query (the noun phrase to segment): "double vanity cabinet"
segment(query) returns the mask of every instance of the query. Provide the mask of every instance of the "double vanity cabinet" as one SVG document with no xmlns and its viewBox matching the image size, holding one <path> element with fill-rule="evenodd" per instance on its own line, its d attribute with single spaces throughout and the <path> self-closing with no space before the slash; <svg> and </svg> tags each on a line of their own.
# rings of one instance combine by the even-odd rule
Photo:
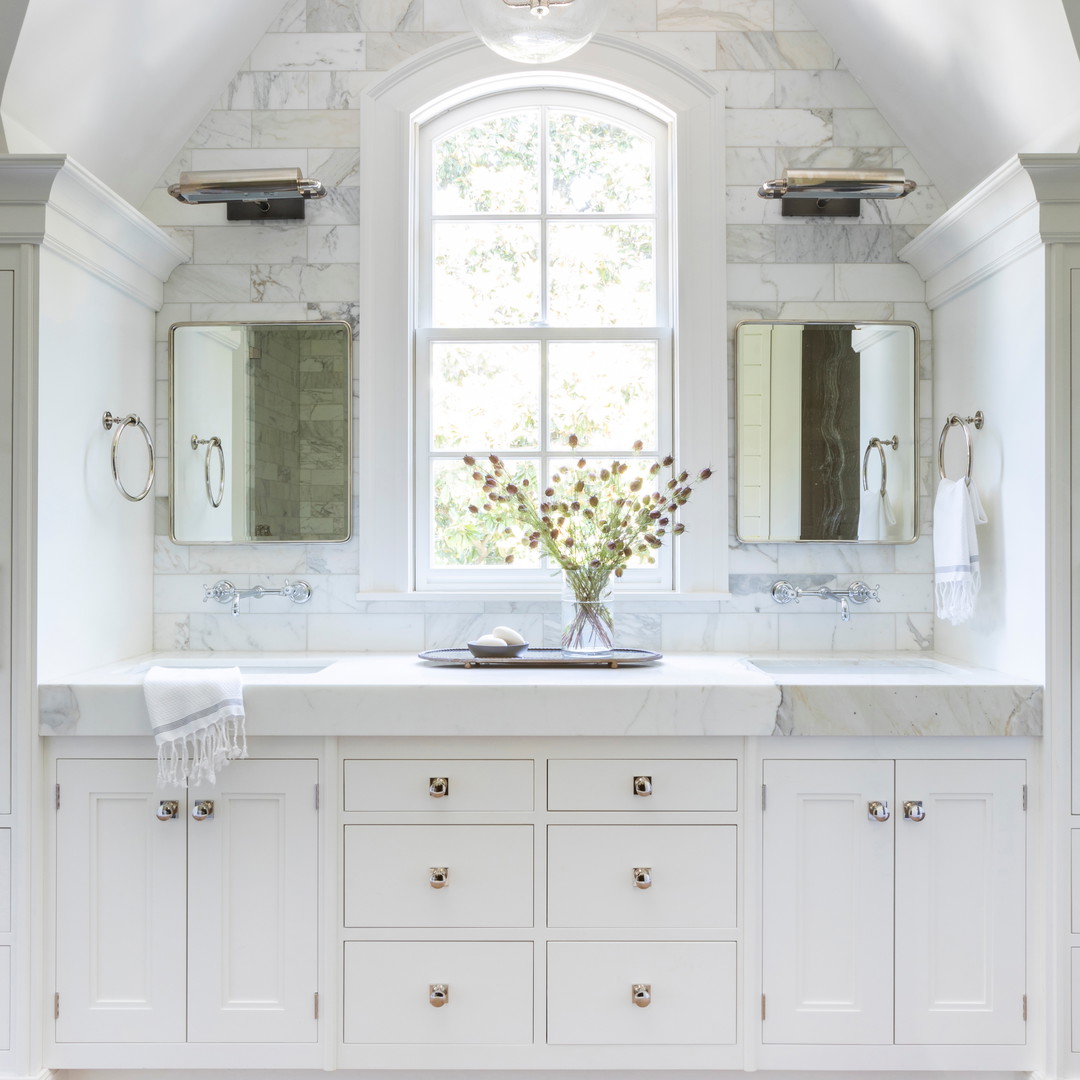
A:
<svg viewBox="0 0 1080 1080">
<path fill-rule="evenodd" d="M 808 733 L 827 687 L 791 689 L 737 667 L 728 676 L 734 708 L 718 708 L 724 676 L 694 695 L 673 662 L 665 672 L 572 672 L 562 685 L 515 687 L 504 672 L 423 672 L 387 698 L 400 713 L 379 710 L 381 687 L 364 703 L 341 672 L 323 679 L 245 678 L 250 757 L 222 768 L 214 784 L 182 792 L 156 790 L 152 741 L 142 731 L 140 675 L 104 678 L 42 692 L 47 775 L 57 794 L 48 841 L 49 907 L 56 915 L 47 937 L 48 1065 L 53 1068 L 415 1069 L 1026 1070 L 1037 1064 L 1038 993 L 1032 993 L 1031 857 L 1041 699 L 1037 688 L 990 685 L 836 687 L 828 737 L 786 737 L 781 731 Z M 619 712 L 571 708 L 607 677 L 623 695 Z M 933 739 L 864 729 L 899 723 L 914 700 Z M 506 702 L 519 695 L 525 719 L 507 720 Z M 637 712 L 625 708 L 636 685 L 642 696 Z M 492 708 L 467 716 L 485 694 Z M 387 661 L 372 678 L 396 677 Z"/>
</svg>

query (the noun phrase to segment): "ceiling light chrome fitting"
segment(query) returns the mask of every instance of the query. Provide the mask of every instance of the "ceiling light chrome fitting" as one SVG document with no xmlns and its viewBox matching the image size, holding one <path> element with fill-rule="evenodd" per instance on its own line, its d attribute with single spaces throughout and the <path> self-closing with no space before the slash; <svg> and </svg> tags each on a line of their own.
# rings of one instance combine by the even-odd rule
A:
<svg viewBox="0 0 1080 1080">
<path fill-rule="evenodd" d="M 785 169 L 781 179 L 767 181 L 758 190 L 759 198 L 784 200 L 782 210 L 783 216 L 859 216 L 859 199 L 897 199 L 905 197 L 917 188 L 916 182 L 907 178 L 902 170 L 894 169 L 867 170 L 821 169 Z"/>
<path fill-rule="evenodd" d="M 303 177 L 300 168 L 260 170 L 224 170 L 181 173 L 179 182 L 168 187 L 168 193 L 179 201 L 190 204 L 227 202 L 227 220 L 264 220 L 303 219 L 306 200 L 322 198 L 328 193 L 320 181 Z"/>
<path fill-rule="evenodd" d="M 548 63 L 565 58 L 584 46 L 596 32 L 607 9 L 608 0 L 462 0 L 463 10 L 472 28 L 486 45 L 500 55 L 520 63 Z"/>
</svg>

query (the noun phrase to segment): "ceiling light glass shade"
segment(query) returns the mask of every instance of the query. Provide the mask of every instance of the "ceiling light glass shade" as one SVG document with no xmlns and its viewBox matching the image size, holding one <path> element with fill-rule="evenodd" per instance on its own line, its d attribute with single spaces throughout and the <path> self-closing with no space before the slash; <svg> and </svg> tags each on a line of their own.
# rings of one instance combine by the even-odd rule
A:
<svg viewBox="0 0 1080 1080">
<path fill-rule="evenodd" d="M 563 59 L 584 46 L 597 31 L 607 9 L 608 0 L 484 0 L 461 0 L 465 15 L 473 29 L 487 46 L 497 53 L 511 60 L 524 63 L 547 63 Z"/>
</svg>

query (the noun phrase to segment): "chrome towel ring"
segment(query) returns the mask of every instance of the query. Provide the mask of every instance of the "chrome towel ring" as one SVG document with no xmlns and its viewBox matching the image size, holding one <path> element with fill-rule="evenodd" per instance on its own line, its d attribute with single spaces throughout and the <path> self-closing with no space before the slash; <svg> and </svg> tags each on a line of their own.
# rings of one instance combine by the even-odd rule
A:
<svg viewBox="0 0 1080 1080">
<path fill-rule="evenodd" d="M 884 497 L 887 489 L 887 463 L 884 451 L 884 446 L 890 446 L 894 451 L 898 449 L 899 443 L 899 435 L 895 435 L 890 439 L 883 439 L 875 437 L 871 437 L 864 452 L 862 467 L 862 486 L 864 491 L 869 491 L 868 476 L 868 463 L 871 450 L 876 447 L 880 456 L 880 474 L 881 474 L 879 495 Z"/>
<path fill-rule="evenodd" d="M 113 437 L 111 453 L 111 464 L 113 479 L 120 493 L 129 501 L 142 501 L 152 489 L 155 473 L 155 453 L 153 441 L 148 429 L 138 415 L 130 414 L 124 417 L 115 416 L 107 409 L 102 415 L 102 424 L 105 430 L 109 432 L 115 425 L 117 429 Z M 130 426 L 137 427 L 143 435 L 148 453 L 148 476 L 145 487 L 139 494 L 131 494 L 124 486 L 119 475 L 117 463 L 118 448 L 123 432 Z"/>
<path fill-rule="evenodd" d="M 984 414 L 980 409 L 972 416 L 962 417 L 954 413 L 948 416 L 940 434 L 938 450 L 939 474 L 941 479 L 947 479 L 944 456 L 945 444 L 951 427 L 960 426 L 963 430 L 966 445 L 967 465 L 965 478 L 969 483 L 972 477 L 973 455 L 973 446 L 970 431 L 968 425 L 973 424 L 977 431 L 984 426 Z"/>
<path fill-rule="evenodd" d="M 190 441 L 192 449 L 196 450 L 199 445 L 206 445 L 207 449 L 204 461 L 204 469 L 205 489 L 209 503 L 214 508 L 218 508 L 221 504 L 224 492 L 226 475 L 226 468 L 225 457 L 222 443 L 219 437 L 212 436 L 208 439 L 199 439 L 197 435 L 193 434 Z M 218 452 L 220 471 L 217 494 L 215 499 L 211 482 L 211 456 L 215 448 Z"/>
</svg>

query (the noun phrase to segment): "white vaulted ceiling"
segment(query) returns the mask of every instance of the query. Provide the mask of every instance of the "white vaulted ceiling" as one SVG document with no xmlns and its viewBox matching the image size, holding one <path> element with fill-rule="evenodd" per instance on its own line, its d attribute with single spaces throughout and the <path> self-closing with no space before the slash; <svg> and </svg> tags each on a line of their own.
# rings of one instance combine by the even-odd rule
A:
<svg viewBox="0 0 1080 1080">
<path fill-rule="evenodd" d="M 34 0 L 6 0 L 0 7 L 0 150 L 68 153 L 137 206 L 222 92 L 282 6 L 283 0 Z M 1016 152 L 1080 150 L 1080 61 L 1069 20 L 1080 31 L 1080 0 L 796 0 L 951 204 Z M 698 0 L 702 10 L 714 10 L 718 0 Z"/>
</svg>

